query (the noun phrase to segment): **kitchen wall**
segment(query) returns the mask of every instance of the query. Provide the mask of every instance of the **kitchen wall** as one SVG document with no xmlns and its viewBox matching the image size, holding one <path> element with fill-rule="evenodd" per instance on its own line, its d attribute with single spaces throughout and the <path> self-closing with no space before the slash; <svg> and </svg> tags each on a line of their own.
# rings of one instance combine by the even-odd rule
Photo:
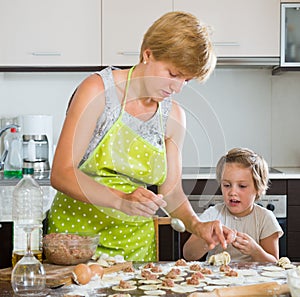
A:
<svg viewBox="0 0 300 297">
<path fill-rule="evenodd" d="M 176 98 L 187 112 L 187 134 L 183 154 L 183 166 L 214 166 L 221 155 L 227 150 L 235 146 L 249 147 L 264 155 L 271 166 L 280 167 L 300 167 L 300 138 L 298 134 L 300 123 L 300 72 L 288 72 L 272 77 L 270 69 L 217 68 L 208 81 L 204 84 L 193 81 L 188 84 L 180 95 Z M 83 78 L 90 73 L 71 73 L 0 73 L 0 117 L 9 117 L 24 114 L 53 114 L 54 143 L 57 142 L 64 118 L 66 108 L 70 95 Z"/>
<path fill-rule="evenodd" d="M 263 155 L 271 166 L 278 167 L 296 167 L 300 165 L 300 139 L 298 135 L 300 124 L 300 86 L 299 82 L 300 72 L 286 72 L 277 76 L 272 76 L 270 69 L 217 69 L 212 76 L 204 85 L 200 85 L 195 82 L 190 83 L 178 99 L 186 109 L 188 133 L 184 149 L 184 164 L 191 166 L 196 163 L 205 166 L 214 166 L 221 155 L 229 149 L 236 146 L 242 146 L 251 148 Z"/>
</svg>

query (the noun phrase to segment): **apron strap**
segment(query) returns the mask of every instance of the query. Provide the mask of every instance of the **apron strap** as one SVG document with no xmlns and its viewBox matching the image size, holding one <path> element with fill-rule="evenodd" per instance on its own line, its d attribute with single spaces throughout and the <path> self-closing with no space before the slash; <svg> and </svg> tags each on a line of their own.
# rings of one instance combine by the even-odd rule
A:
<svg viewBox="0 0 300 297">
<path fill-rule="evenodd" d="M 132 74 L 133 70 L 134 70 L 135 66 L 134 66 L 130 68 L 127 79 L 125 91 L 123 103 L 122 104 L 121 115 L 123 115 L 125 109 L 125 105 L 127 100 L 129 87 Z M 164 135 L 164 131 L 163 126 L 164 128 L 163 122 L 161 109 L 161 105 L 159 101 L 158 106 L 158 110 L 160 119 L 160 123 L 161 131 L 162 135 Z M 164 147 L 165 149 L 165 144 Z"/>
<path fill-rule="evenodd" d="M 124 98 L 122 105 L 121 115 L 122 114 L 123 114 L 125 107 L 125 106 L 127 99 L 129 87 L 132 74 L 133 70 L 134 70 L 135 66 L 134 66 L 130 68 L 127 79 L 125 91 Z"/>
</svg>

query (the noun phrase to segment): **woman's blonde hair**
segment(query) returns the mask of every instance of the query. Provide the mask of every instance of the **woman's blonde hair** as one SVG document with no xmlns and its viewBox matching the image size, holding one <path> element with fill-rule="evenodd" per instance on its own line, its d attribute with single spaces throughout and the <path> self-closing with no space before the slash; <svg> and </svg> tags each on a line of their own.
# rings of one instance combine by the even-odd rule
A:
<svg viewBox="0 0 300 297">
<path fill-rule="evenodd" d="M 256 200 L 260 198 L 264 193 L 265 195 L 267 188 L 268 190 L 269 176 L 268 178 L 269 172 L 267 163 L 262 157 L 251 150 L 246 148 L 234 148 L 229 151 L 226 155 L 222 156 L 218 162 L 216 169 L 216 177 L 219 184 L 221 183 L 224 167 L 226 163 L 236 163 L 246 168 L 251 168 L 255 188 L 257 191 L 258 195 L 256 196 Z"/>
<path fill-rule="evenodd" d="M 143 62 L 143 50 L 150 49 L 153 55 L 156 60 L 168 62 L 175 66 L 184 76 L 194 78 L 202 81 L 206 80 L 214 69 L 216 64 L 216 58 L 210 38 L 209 30 L 207 26 L 199 23 L 198 19 L 192 14 L 185 12 L 169 12 L 164 15 L 154 22 L 145 34 L 144 37 L 141 48 L 140 57 L 140 62 Z"/>
</svg>

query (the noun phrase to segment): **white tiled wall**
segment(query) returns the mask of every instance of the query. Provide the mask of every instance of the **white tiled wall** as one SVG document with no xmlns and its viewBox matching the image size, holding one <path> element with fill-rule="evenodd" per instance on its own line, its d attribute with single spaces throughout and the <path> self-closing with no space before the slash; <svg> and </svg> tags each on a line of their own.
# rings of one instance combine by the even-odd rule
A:
<svg viewBox="0 0 300 297">
<path fill-rule="evenodd" d="M 272 153 L 275 165 L 282 166 L 286 165 L 291 167 L 300 166 L 300 73 L 289 72 L 280 76 L 274 76 L 272 79 L 272 124 L 273 124 L 272 131 Z"/>
<path fill-rule="evenodd" d="M 201 166 L 215 166 L 220 156 L 230 148 L 236 146 L 251 147 L 265 156 L 270 163 L 272 161 L 271 148 L 271 81 L 270 70 L 249 70 L 242 69 L 233 71 L 228 69 L 217 69 L 204 86 L 196 82 L 191 82 L 186 88 L 180 96 L 180 101 L 187 111 L 187 125 L 188 131 L 184 153 L 184 163 L 188 166 L 192 166 L 196 158 L 188 158 L 196 154 L 191 152 L 191 149 L 198 152 L 198 161 Z"/>
<path fill-rule="evenodd" d="M 299 135 L 300 119 L 300 72 L 286 72 L 273 77 L 269 69 L 217 69 L 209 80 L 203 85 L 193 82 L 184 90 L 179 100 L 187 111 L 187 124 L 188 130 L 184 152 L 184 164 L 191 167 L 197 160 L 197 165 L 206 166 L 214 166 L 221 155 L 231 148 L 237 146 L 249 147 L 263 155 L 270 165 L 274 167 L 300 167 L 300 139 Z"/>
<path fill-rule="evenodd" d="M 252 148 L 264 156 L 271 166 L 300 166 L 300 140 L 298 136 L 300 124 L 300 72 L 289 72 L 273 77 L 270 69 L 230 69 L 217 69 L 205 84 L 190 82 L 185 88 L 183 92 L 177 99 L 186 111 L 187 115 L 187 135 L 183 155 L 183 166 L 214 166 L 221 155 L 227 150 L 235 146 L 244 146 Z M 83 78 L 90 73 L 5 73 L 0 75 L 0 117 L 11 116 L 22 114 L 52 114 L 54 125 L 54 143 L 57 142 L 64 118 L 66 108 L 70 95 Z"/>
</svg>

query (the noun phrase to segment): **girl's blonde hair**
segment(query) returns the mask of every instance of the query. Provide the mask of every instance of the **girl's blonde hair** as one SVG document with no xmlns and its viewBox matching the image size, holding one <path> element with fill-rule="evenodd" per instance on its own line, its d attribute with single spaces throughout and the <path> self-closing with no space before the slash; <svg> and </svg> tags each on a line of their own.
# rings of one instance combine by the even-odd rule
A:
<svg viewBox="0 0 300 297">
<path fill-rule="evenodd" d="M 209 29 L 206 25 L 200 24 L 197 18 L 189 13 L 176 11 L 167 13 L 154 22 L 145 34 L 144 37 L 141 48 L 140 57 L 140 62 L 143 62 L 143 54 L 144 50 L 149 49 L 152 51 L 155 60 L 168 62 L 175 66 L 184 76 L 195 78 L 201 81 L 206 80 L 214 69 L 216 64 L 216 58 L 210 38 Z"/>
<path fill-rule="evenodd" d="M 268 188 L 269 178 L 269 172 L 267 163 L 262 157 L 251 150 L 246 148 L 234 148 L 229 151 L 226 155 L 222 156 L 218 162 L 216 169 L 216 177 L 219 184 L 221 183 L 224 167 L 226 163 L 235 163 L 239 164 L 245 168 L 251 168 L 255 188 L 257 192 L 256 200 L 260 198 L 264 194 L 265 194 Z"/>
</svg>

